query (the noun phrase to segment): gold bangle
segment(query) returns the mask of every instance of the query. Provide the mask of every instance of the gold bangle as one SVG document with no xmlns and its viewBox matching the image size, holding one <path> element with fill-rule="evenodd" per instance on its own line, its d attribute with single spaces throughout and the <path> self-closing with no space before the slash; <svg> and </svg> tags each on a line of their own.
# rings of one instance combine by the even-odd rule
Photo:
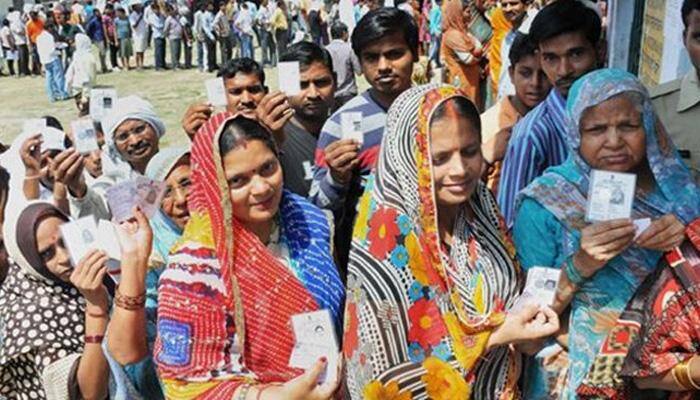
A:
<svg viewBox="0 0 700 400">
<path fill-rule="evenodd" d="M 688 381 L 694 389 L 700 391 L 700 385 L 699 385 L 693 380 L 691 370 L 691 364 L 693 360 L 696 356 L 694 354 L 687 362 L 687 375 Z"/>
<path fill-rule="evenodd" d="M 680 363 L 673 367 L 672 371 L 672 375 L 674 380 L 677 385 L 684 389 L 688 391 L 693 390 L 693 386 L 690 382 L 690 379 L 688 371 L 688 366 L 690 359 L 689 359 Z"/>
<path fill-rule="evenodd" d="M 41 177 L 41 175 L 40 174 L 36 174 L 34 175 L 26 175 L 24 176 L 24 180 L 29 180 L 40 179 Z"/>
</svg>

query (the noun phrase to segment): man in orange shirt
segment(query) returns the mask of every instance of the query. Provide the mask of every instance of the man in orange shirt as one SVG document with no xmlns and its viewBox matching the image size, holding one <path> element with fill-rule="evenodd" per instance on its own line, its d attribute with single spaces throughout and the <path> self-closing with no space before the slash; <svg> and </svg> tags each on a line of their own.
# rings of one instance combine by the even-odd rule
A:
<svg viewBox="0 0 700 400">
<path fill-rule="evenodd" d="M 32 60 L 31 63 L 32 69 L 32 73 L 36 75 L 41 75 L 41 66 L 37 50 L 36 43 L 37 38 L 44 29 L 44 21 L 39 16 L 37 8 L 35 8 L 29 13 L 30 19 L 27 23 L 26 28 L 27 36 L 29 40 L 29 48 Z"/>
</svg>

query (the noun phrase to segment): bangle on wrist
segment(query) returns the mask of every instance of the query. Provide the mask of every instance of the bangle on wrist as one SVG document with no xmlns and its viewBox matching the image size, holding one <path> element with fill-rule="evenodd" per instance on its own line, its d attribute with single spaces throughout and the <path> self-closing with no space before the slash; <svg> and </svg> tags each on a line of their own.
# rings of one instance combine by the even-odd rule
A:
<svg viewBox="0 0 700 400">
<path fill-rule="evenodd" d="M 36 174 L 32 175 L 26 175 L 24 176 L 24 180 L 32 180 L 39 179 L 41 178 L 41 174 Z"/>
<path fill-rule="evenodd" d="M 119 288 L 116 289 L 114 300 L 114 304 L 118 307 L 128 310 L 132 311 L 144 308 L 146 300 L 146 294 L 144 291 L 141 295 L 135 296 L 127 296 L 120 293 Z"/>
<path fill-rule="evenodd" d="M 104 335 L 85 335 L 84 339 L 84 343 L 87 344 L 100 344 L 102 343 L 104 339 Z"/>
<path fill-rule="evenodd" d="M 570 282 L 577 286 L 581 286 L 588 278 L 581 275 L 574 264 L 574 256 L 571 256 L 566 259 L 566 264 L 565 271 Z"/>
</svg>

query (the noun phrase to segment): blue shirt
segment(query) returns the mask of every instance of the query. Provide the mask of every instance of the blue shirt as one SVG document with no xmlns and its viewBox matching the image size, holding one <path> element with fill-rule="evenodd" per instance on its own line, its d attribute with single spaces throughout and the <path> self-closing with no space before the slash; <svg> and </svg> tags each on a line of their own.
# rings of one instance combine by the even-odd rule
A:
<svg viewBox="0 0 700 400">
<path fill-rule="evenodd" d="M 104 32 L 102 24 L 102 19 L 93 15 L 89 20 L 86 26 L 86 32 L 89 37 L 95 43 L 103 42 L 105 38 Z"/>
<path fill-rule="evenodd" d="M 503 163 L 499 191 L 497 200 L 504 218 L 509 228 L 513 225 L 515 202 L 518 193 L 536 178 L 540 176 L 547 167 L 559 165 L 565 161 L 569 153 L 566 137 L 565 111 L 566 101 L 556 89 L 552 89 L 546 99 L 517 123 L 514 128 Z"/>
<path fill-rule="evenodd" d="M 122 19 L 120 18 L 115 18 L 114 21 L 116 33 L 118 39 L 126 39 L 131 38 L 131 32 L 130 23 L 127 18 Z"/>
</svg>

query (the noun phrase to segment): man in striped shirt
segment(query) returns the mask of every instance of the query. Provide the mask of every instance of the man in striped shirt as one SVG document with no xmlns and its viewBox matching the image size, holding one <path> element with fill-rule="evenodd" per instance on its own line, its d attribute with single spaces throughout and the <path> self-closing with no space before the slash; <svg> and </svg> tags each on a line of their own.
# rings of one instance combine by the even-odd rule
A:
<svg viewBox="0 0 700 400">
<path fill-rule="evenodd" d="M 309 197 L 317 206 L 333 211 L 336 219 L 336 251 L 341 269 L 346 264 L 350 243 L 356 203 L 363 191 L 364 181 L 375 165 L 385 126 L 387 110 L 398 96 L 410 87 L 413 64 L 417 59 L 418 35 L 417 28 L 411 17 L 396 8 L 381 8 L 368 13 L 358 23 L 352 34 L 352 48 L 360 61 L 362 72 L 372 88 L 353 98 L 334 113 L 324 124 L 317 143 L 314 175 Z M 358 136 L 349 139 L 349 131 L 343 132 L 341 121 L 342 115 L 350 113 L 361 113 Z"/>
<path fill-rule="evenodd" d="M 601 21 L 597 13 L 577 0 L 555 2 L 542 9 L 533 20 L 530 30 L 531 37 L 538 46 L 541 65 L 548 79 L 554 87 L 544 101 L 530 112 L 515 125 L 503 163 L 498 198 L 498 202 L 507 224 L 511 228 L 515 212 L 515 203 L 518 193 L 551 166 L 559 165 L 568 157 L 569 149 L 566 139 L 565 106 L 569 89 L 578 78 L 599 67 L 602 56 L 600 51 Z"/>
</svg>

